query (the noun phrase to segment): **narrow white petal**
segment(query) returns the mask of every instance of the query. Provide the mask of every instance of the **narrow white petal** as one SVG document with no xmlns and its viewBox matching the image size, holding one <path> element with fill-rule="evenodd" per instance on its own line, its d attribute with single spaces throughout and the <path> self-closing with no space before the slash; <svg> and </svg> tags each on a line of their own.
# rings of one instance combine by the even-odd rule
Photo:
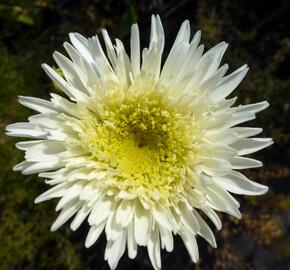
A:
<svg viewBox="0 0 290 270">
<path fill-rule="evenodd" d="M 100 223 L 104 220 L 109 216 L 110 210 L 112 203 L 110 199 L 105 199 L 103 198 L 99 200 L 92 210 L 88 219 L 89 224 L 91 225 L 95 224 L 95 225 Z"/>
<path fill-rule="evenodd" d="M 37 111 L 41 113 L 52 113 L 59 112 L 59 109 L 50 102 L 45 100 L 33 97 L 25 96 L 19 96 L 18 99 L 20 104 L 21 104 L 33 110 Z"/>
<path fill-rule="evenodd" d="M 37 125 L 30 123 L 25 122 L 23 123 L 17 123 L 11 124 L 6 126 L 6 133 L 8 136 L 17 137 L 36 138 L 42 139 L 46 138 L 47 132 Z"/>
<path fill-rule="evenodd" d="M 204 137 L 204 140 L 206 140 L 206 142 L 210 142 L 211 144 L 225 146 L 229 145 L 233 143 L 238 139 L 238 135 L 234 132 L 231 130 L 222 130 L 218 129 L 214 130 L 214 129 L 212 130 L 207 132 Z"/>
<path fill-rule="evenodd" d="M 64 207 L 59 215 L 51 227 L 51 231 L 55 231 L 71 218 L 75 213 L 79 210 L 83 203 L 77 200 L 74 200 L 69 204 Z"/>
<path fill-rule="evenodd" d="M 221 79 L 224 75 L 228 69 L 229 66 L 226 64 L 222 66 L 216 71 L 217 72 L 212 73 L 212 75 L 205 79 L 204 80 L 199 87 L 200 90 L 205 91 L 211 91 L 215 90 L 216 86 L 220 81 Z"/>
<path fill-rule="evenodd" d="M 238 107 L 238 111 L 249 111 L 255 113 L 257 113 L 267 108 L 268 106 L 269 108 L 269 103 L 267 101 L 263 101 L 261 102 L 252 104 L 244 105 Z"/>
<path fill-rule="evenodd" d="M 137 203 L 135 207 L 134 224 L 134 233 L 135 239 L 138 245 L 145 246 L 146 246 L 148 241 L 151 229 L 152 219 L 150 211 L 145 210 L 141 204 Z"/>
<path fill-rule="evenodd" d="M 127 240 L 128 256 L 130 259 L 134 259 L 136 257 L 137 253 L 137 244 L 135 240 L 134 233 L 134 229 L 133 222 L 132 222 L 128 225 Z"/>
<path fill-rule="evenodd" d="M 58 203 L 56 207 L 56 211 L 58 211 L 67 205 L 70 201 L 75 199 L 78 198 L 83 188 L 83 184 L 79 183 L 75 184 L 67 190 L 63 197 L 61 199 Z"/>
<path fill-rule="evenodd" d="M 205 53 L 202 58 L 200 64 L 201 67 L 205 61 L 207 63 L 207 69 L 203 76 L 203 78 L 202 80 L 204 81 L 211 77 L 217 70 L 220 64 L 222 57 L 228 46 L 228 44 L 224 42 L 222 42 L 218 44 Z"/>
<path fill-rule="evenodd" d="M 53 158 L 55 159 L 46 160 L 44 161 L 31 164 L 29 167 L 25 168 L 22 172 L 23 175 L 26 175 L 38 173 L 46 171 L 55 170 L 60 168 L 63 167 L 64 163 L 64 161 L 63 161 L 58 158 Z"/>
<path fill-rule="evenodd" d="M 232 115 L 232 119 L 226 124 L 226 126 L 231 127 L 235 126 L 242 123 L 255 119 L 255 114 L 252 112 L 246 111 L 244 112 L 239 112 L 235 113 Z"/>
<path fill-rule="evenodd" d="M 87 47 L 88 47 L 88 40 L 84 37 L 78 33 L 69 33 L 69 36 L 70 40 L 74 46 L 80 53 L 88 62 L 93 62 L 92 56 L 91 55 Z"/>
<path fill-rule="evenodd" d="M 58 52 L 54 52 L 53 55 L 53 57 L 56 62 L 64 74 L 65 77 L 68 83 L 76 89 L 83 91 L 84 93 L 88 93 L 86 86 L 83 83 L 81 79 L 81 75 L 79 70 L 75 70 L 73 62 L 63 55 Z"/>
<path fill-rule="evenodd" d="M 161 244 L 162 248 L 164 248 L 169 252 L 171 252 L 173 249 L 174 244 L 173 239 L 172 232 L 169 231 L 165 228 L 161 226 L 159 228 L 160 232 Z"/>
<path fill-rule="evenodd" d="M 189 48 L 189 44 L 185 42 L 181 42 L 171 51 L 163 67 L 161 74 L 160 79 L 168 84 L 172 81 L 174 82 L 183 74 L 179 75 L 182 70 L 185 61 L 187 57 L 187 55 Z"/>
<path fill-rule="evenodd" d="M 32 147 L 39 144 L 40 143 L 41 143 L 45 140 L 35 140 L 33 141 L 24 141 L 16 143 L 16 147 L 21 150 L 25 150 L 23 151 L 27 150 Z"/>
<path fill-rule="evenodd" d="M 119 238 L 119 237 L 123 230 L 124 230 L 120 224 L 116 222 L 116 210 L 117 206 L 115 204 L 111 209 L 107 220 L 105 229 L 106 235 L 108 241 L 114 241 Z"/>
<path fill-rule="evenodd" d="M 228 206 L 229 208 L 236 207 L 234 208 L 239 208 L 240 206 L 239 202 L 229 193 L 222 187 L 221 188 L 218 184 L 217 186 L 215 181 L 214 184 L 210 187 L 213 189 L 222 197 Z"/>
<path fill-rule="evenodd" d="M 155 226 L 154 230 L 151 232 L 151 236 L 149 239 L 147 246 L 148 254 L 152 264 L 155 270 L 160 269 L 161 269 L 161 265 L 160 248 L 160 243 L 158 227 L 159 226 Z"/>
<path fill-rule="evenodd" d="M 104 39 L 107 52 L 108 57 L 110 61 L 113 66 L 114 67 L 115 67 L 117 59 L 117 56 L 115 50 L 108 33 L 104 28 L 102 31 L 103 39 Z"/>
<path fill-rule="evenodd" d="M 187 231 L 182 231 L 180 234 L 181 237 L 191 257 L 192 261 L 196 263 L 199 259 L 199 255 L 198 248 L 195 236 L 186 232 Z"/>
<path fill-rule="evenodd" d="M 207 224 L 200 215 L 195 209 L 192 209 L 193 213 L 198 221 L 200 227 L 200 231 L 199 229 L 198 234 L 208 241 L 211 245 L 211 246 L 215 248 L 217 247 L 215 238 L 213 233 L 209 226 Z"/>
<path fill-rule="evenodd" d="M 188 20 L 185 20 L 182 24 L 179 30 L 173 45 L 172 46 L 172 51 L 180 42 L 184 42 L 188 43 L 189 42 L 190 34 L 190 24 Z"/>
<path fill-rule="evenodd" d="M 229 204 L 227 199 L 221 195 L 223 194 L 213 187 L 207 187 L 207 197 L 211 207 L 216 210 L 228 213 L 238 218 L 240 218 L 240 214 L 236 206 Z"/>
<path fill-rule="evenodd" d="M 170 231 L 172 230 L 171 218 L 170 215 L 169 210 L 164 207 L 163 207 L 160 205 L 158 205 L 153 211 L 153 216 L 156 222 Z"/>
<path fill-rule="evenodd" d="M 88 248 L 94 244 L 97 240 L 101 234 L 103 230 L 106 223 L 105 224 L 105 221 L 100 224 L 91 226 L 85 241 L 85 247 Z"/>
<path fill-rule="evenodd" d="M 91 52 L 96 63 L 98 70 L 100 70 L 100 76 L 104 79 L 109 75 L 107 74 L 113 75 L 113 71 L 112 67 L 109 62 L 104 52 L 99 40 L 98 36 L 94 36 L 91 40 L 89 38 L 89 47 L 91 48 Z"/>
<path fill-rule="evenodd" d="M 212 158 L 204 158 L 202 161 L 201 165 L 199 165 L 199 168 L 208 175 L 212 176 L 219 175 L 223 175 L 228 173 L 232 168 L 232 166 L 230 162 L 224 159 Z"/>
<path fill-rule="evenodd" d="M 254 159 L 242 157 L 236 157 L 232 159 L 231 162 L 233 169 L 243 169 L 252 168 L 261 167 L 263 165 L 262 162 L 259 161 Z"/>
<path fill-rule="evenodd" d="M 126 232 L 123 232 L 117 240 L 113 241 L 109 241 L 106 248 L 107 256 L 108 263 L 111 269 L 112 270 L 113 270 L 116 268 L 119 261 L 125 250 L 126 244 Z"/>
<path fill-rule="evenodd" d="M 230 146 L 238 150 L 238 154 L 241 155 L 246 155 L 260 150 L 273 144 L 273 140 L 270 138 L 242 138 L 244 139 L 240 139 Z"/>
<path fill-rule="evenodd" d="M 46 64 L 42 64 L 41 66 L 45 72 L 50 78 L 67 96 L 73 100 L 75 99 L 72 88 L 70 86 L 58 73 L 49 66 Z"/>
<path fill-rule="evenodd" d="M 37 203 L 39 203 L 53 198 L 62 197 L 66 192 L 66 190 L 72 185 L 69 183 L 61 183 L 51 188 L 37 197 L 34 202 Z"/>
<path fill-rule="evenodd" d="M 264 185 L 251 181 L 245 176 L 238 172 L 234 171 L 233 171 L 229 173 L 229 174 L 222 177 L 216 177 L 215 180 L 217 183 L 230 192 L 237 194 L 254 195 L 261 195 L 267 192 L 268 191 L 268 187 Z"/>
<path fill-rule="evenodd" d="M 131 28 L 131 36 L 130 43 L 131 53 L 130 58 L 131 56 L 132 71 L 135 78 L 140 72 L 140 42 L 138 25 L 137 24 L 133 24 Z"/>
<path fill-rule="evenodd" d="M 211 100 L 216 102 L 221 100 L 228 96 L 239 84 L 246 74 L 248 70 L 248 69 L 247 65 L 245 65 L 235 71 L 231 74 L 225 77 L 221 80 L 221 82 L 215 91 L 213 91 L 210 95 Z"/>
<path fill-rule="evenodd" d="M 180 204 L 179 208 L 180 208 L 181 213 L 180 217 L 183 224 L 187 229 L 189 231 L 193 234 L 196 234 L 199 229 L 200 229 L 199 224 L 195 216 L 195 215 L 191 214 L 193 213 L 187 209 L 184 204 Z"/>
<path fill-rule="evenodd" d="M 220 219 L 213 209 L 212 209 L 208 207 L 203 207 L 201 210 L 209 217 L 219 231 L 222 227 L 222 224 Z"/>
<path fill-rule="evenodd" d="M 261 128 L 244 127 L 243 127 L 234 127 L 230 129 L 235 132 L 238 136 L 240 138 L 244 138 L 253 136 L 257 135 L 263 131 L 263 129 Z"/>
<path fill-rule="evenodd" d="M 131 222 L 133 215 L 134 211 L 134 207 L 135 201 L 134 203 L 130 201 L 126 200 L 122 200 L 122 201 L 119 206 L 116 213 L 116 219 L 118 223 L 125 227 Z"/>
<path fill-rule="evenodd" d="M 90 212 L 91 210 L 92 209 L 85 204 L 84 204 L 80 210 L 78 212 L 73 220 L 70 225 L 70 227 L 73 231 L 77 230 L 88 215 Z"/>
</svg>

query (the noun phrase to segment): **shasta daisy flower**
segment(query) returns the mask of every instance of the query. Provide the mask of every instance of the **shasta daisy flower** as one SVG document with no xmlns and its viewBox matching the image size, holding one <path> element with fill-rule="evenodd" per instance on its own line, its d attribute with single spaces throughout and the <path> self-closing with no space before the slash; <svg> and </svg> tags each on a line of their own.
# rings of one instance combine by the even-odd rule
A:
<svg viewBox="0 0 290 270">
<path fill-rule="evenodd" d="M 24 96 L 18 97 L 21 104 L 38 112 L 26 122 L 7 125 L 7 135 L 33 139 L 16 143 L 17 148 L 25 151 L 25 160 L 13 168 L 25 175 L 38 173 L 52 187 L 36 199 L 36 203 L 55 198 L 60 198 L 55 210 L 61 212 L 51 228 L 53 232 L 73 217 L 69 227 L 75 231 L 86 219 L 90 227 L 85 243 L 86 248 L 92 246 L 104 230 L 106 234 L 107 242 L 105 257 L 111 268 L 115 269 L 127 246 L 129 258 L 136 257 L 138 246 L 146 246 L 154 269 L 161 269 L 160 249 L 173 250 L 173 235 L 180 235 L 193 261 L 198 261 L 197 234 L 206 239 L 212 246 L 216 246 L 214 235 L 200 213 L 206 214 L 218 230 L 223 226 L 215 211 L 222 211 L 240 219 L 239 204 L 229 192 L 236 194 L 261 195 L 267 191 L 267 187 L 249 180 L 237 170 L 262 166 L 261 162 L 244 156 L 273 144 L 270 138 L 252 138 L 263 130 L 250 127 L 236 127 L 241 123 L 254 119 L 256 113 L 268 107 L 268 102 L 234 106 L 236 98 L 225 99 L 238 85 L 248 71 L 246 64 L 227 76 L 228 64 L 218 67 L 228 44 L 221 42 L 203 55 L 204 46 L 199 44 L 201 35 L 199 31 L 190 39 L 190 24 L 186 20 L 182 25 L 165 63 L 161 64 L 164 45 L 164 33 L 159 16 L 152 16 L 149 47 L 140 52 L 139 30 L 136 24 L 132 26 L 131 36 L 130 57 L 126 54 L 122 41 L 116 39 L 114 46 L 106 31 L 102 31 L 106 52 L 104 52 L 97 36 L 88 39 L 76 33 L 70 33 L 70 43 L 63 43 L 69 58 L 57 52 L 52 55 L 62 72 L 63 77 L 45 63 L 41 66 L 66 97 L 52 93 L 50 101 Z"/>
</svg>

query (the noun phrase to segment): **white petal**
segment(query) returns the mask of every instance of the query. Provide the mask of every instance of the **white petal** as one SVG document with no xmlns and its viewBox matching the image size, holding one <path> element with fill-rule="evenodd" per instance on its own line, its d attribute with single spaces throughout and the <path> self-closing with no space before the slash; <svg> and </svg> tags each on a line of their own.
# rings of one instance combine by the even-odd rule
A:
<svg viewBox="0 0 290 270">
<path fill-rule="evenodd" d="M 171 51 L 163 67 L 161 74 L 160 79 L 168 84 L 170 84 L 171 81 L 175 82 L 182 74 L 179 73 L 183 70 L 183 67 L 184 63 L 188 56 L 187 56 L 189 48 L 189 44 L 185 42 L 181 42 Z"/>
<path fill-rule="evenodd" d="M 97 66 L 95 60 L 94 62 L 90 62 L 83 58 L 83 57 L 73 46 L 66 42 L 65 41 L 64 46 L 64 47 L 73 61 L 73 65 L 72 66 L 74 70 L 78 73 L 79 78 L 84 86 L 86 86 L 85 92 L 87 92 L 91 95 L 94 95 L 96 92 L 96 90 L 101 88 L 100 76 L 100 72 L 105 72 L 104 70 L 100 71 L 100 68 Z M 93 90 L 90 89 L 93 88 Z"/>
<path fill-rule="evenodd" d="M 106 48 L 108 57 L 110 61 L 113 66 L 114 67 L 115 67 L 117 59 L 117 56 L 115 50 L 108 33 L 104 28 L 102 31 L 102 33 Z"/>
<path fill-rule="evenodd" d="M 211 188 L 218 194 L 222 197 L 228 206 L 229 208 L 236 207 L 234 208 L 239 208 L 240 206 L 239 202 L 229 193 L 222 187 L 218 185 L 217 186 L 215 181 L 214 184 L 211 185 Z"/>
<path fill-rule="evenodd" d="M 155 226 L 154 230 L 151 232 L 151 236 L 149 239 L 147 246 L 148 254 L 154 269 L 161 269 L 161 265 L 160 248 L 160 242 L 159 235 L 158 226 Z"/>
<path fill-rule="evenodd" d="M 146 245 L 148 241 L 151 230 L 152 221 L 151 212 L 144 209 L 142 205 L 138 202 L 135 207 L 134 224 L 134 233 L 135 239 L 138 245 L 142 246 L 146 246 Z"/>
<path fill-rule="evenodd" d="M 219 101 L 228 96 L 239 84 L 246 74 L 248 70 L 248 69 L 247 65 L 243 66 L 221 80 L 221 82 L 215 91 L 213 91 L 210 95 L 210 99 L 215 102 Z"/>
<path fill-rule="evenodd" d="M 181 237 L 191 257 L 192 261 L 196 263 L 199 259 L 199 255 L 198 248 L 195 236 L 184 231 L 183 230 L 180 234 Z"/>
<path fill-rule="evenodd" d="M 67 189 L 71 187 L 71 183 L 61 183 L 51 188 L 37 197 L 34 202 L 37 203 L 44 202 L 42 201 L 48 200 L 54 198 L 61 197 L 66 193 Z"/>
<path fill-rule="evenodd" d="M 106 252 L 107 254 L 105 255 L 107 258 L 111 270 L 113 270 L 116 268 L 119 261 L 125 250 L 126 244 L 126 234 L 124 231 L 116 241 L 110 241 L 107 243 Z"/>
<path fill-rule="evenodd" d="M 199 80 L 198 82 L 197 72 L 197 68 L 199 64 L 204 50 L 204 46 L 203 44 L 195 48 L 195 44 L 190 44 L 190 56 L 187 62 L 186 62 L 188 70 L 188 71 L 186 74 L 187 77 L 191 77 L 190 83 L 188 83 L 188 85 L 185 90 L 185 92 L 191 92 L 197 89 L 195 89 L 197 84 L 201 82 Z"/>
<path fill-rule="evenodd" d="M 128 256 L 130 259 L 134 259 L 136 257 L 137 253 L 137 244 L 135 240 L 134 233 L 133 221 L 128 225 L 127 240 Z"/>
<path fill-rule="evenodd" d="M 100 223 L 105 220 L 109 216 L 110 210 L 112 203 L 111 199 L 105 199 L 103 198 L 99 200 L 92 210 L 88 219 L 89 224 L 91 225 L 95 224 L 95 225 Z"/>
<path fill-rule="evenodd" d="M 222 177 L 217 177 L 216 176 L 215 181 L 224 188 L 229 191 L 236 194 L 255 195 L 260 195 L 265 193 L 268 191 L 268 187 L 255 182 L 251 181 L 246 177 L 240 173 L 235 171 L 233 171 L 230 173 Z"/>
<path fill-rule="evenodd" d="M 73 156 L 72 155 L 69 151 L 67 151 L 62 143 L 54 141 L 53 141 L 46 140 L 34 146 L 29 148 L 26 152 L 25 157 L 27 161 L 36 162 L 42 162 L 58 158 L 61 159 Z"/>
<path fill-rule="evenodd" d="M 213 209 L 212 209 L 208 207 L 203 207 L 201 210 L 209 217 L 219 231 L 222 227 L 222 224 L 220 219 Z"/>
<path fill-rule="evenodd" d="M 47 132 L 37 125 L 29 123 L 23 122 L 25 123 L 17 123 L 11 124 L 6 126 L 6 133 L 8 136 L 17 137 L 36 138 L 41 138 L 39 139 L 46 138 Z"/>
<path fill-rule="evenodd" d="M 129 77 L 129 73 L 131 73 L 131 66 L 129 58 L 125 51 L 123 43 L 118 39 L 116 39 L 116 49 L 117 57 L 115 69 L 116 73 L 117 74 L 119 79 L 120 85 L 125 87 L 128 85 Z"/>
<path fill-rule="evenodd" d="M 45 72 L 56 85 L 69 97 L 73 100 L 75 99 L 75 97 L 73 93 L 73 90 L 69 84 L 54 70 L 49 66 L 46 64 L 42 64 L 41 66 Z"/>
<path fill-rule="evenodd" d="M 53 55 L 53 57 L 56 62 L 64 74 L 65 77 L 68 83 L 71 85 L 76 89 L 83 91 L 84 93 L 88 93 L 87 90 L 86 86 L 83 83 L 80 77 L 83 74 L 80 74 L 80 71 L 75 70 L 73 62 L 72 62 L 66 57 L 58 52 L 54 52 Z"/>
<path fill-rule="evenodd" d="M 170 213 L 168 209 L 160 205 L 158 205 L 153 211 L 153 216 L 156 222 L 160 224 L 159 225 L 164 227 L 170 231 L 172 231 L 172 227 Z"/>
<path fill-rule="evenodd" d="M 172 51 L 180 42 L 184 42 L 188 43 L 189 42 L 190 34 L 190 24 L 188 20 L 185 20 L 182 24 L 179 30 L 173 45 L 172 46 Z M 199 32 L 200 34 L 200 31 Z"/>
<path fill-rule="evenodd" d="M 60 227 L 71 217 L 79 210 L 83 203 L 77 200 L 73 200 L 75 201 L 71 201 L 71 203 L 67 205 L 63 208 L 61 212 L 51 227 L 51 231 L 55 231 L 56 230 Z"/>
<path fill-rule="evenodd" d="M 231 201 L 228 200 L 228 198 L 225 198 L 222 193 L 218 189 L 213 186 L 211 187 L 207 187 L 207 197 L 210 203 L 210 206 L 214 209 L 220 211 L 222 211 L 231 215 L 232 215 L 237 218 L 240 218 L 240 213 L 235 205 L 233 205 Z"/>
<path fill-rule="evenodd" d="M 116 217 L 117 223 L 121 224 L 124 227 L 128 226 L 129 223 L 131 223 L 134 211 L 134 203 L 130 201 L 126 200 L 122 200 L 122 201 L 119 206 L 116 213 Z"/>
<path fill-rule="evenodd" d="M 58 211 L 64 207 L 72 200 L 78 198 L 82 190 L 84 185 L 81 183 L 76 183 L 71 187 L 69 188 L 61 199 L 58 203 L 56 207 L 56 211 Z"/>
<path fill-rule="evenodd" d="M 69 33 L 69 36 L 70 40 L 74 46 L 80 53 L 88 62 L 93 62 L 92 56 L 91 55 L 87 47 L 88 47 L 88 40 L 84 37 L 78 33 Z"/>
<path fill-rule="evenodd" d="M 31 116 L 28 118 L 29 122 L 42 128 L 52 129 L 56 129 L 60 127 L 62 124 L 63 123 L 59 120 L 62 118 L 58 117 L 61 115 L 54 113 L 50 113 L 52 114 L 39 114 Z"/>
<path fill-rule="evenodd" d="M 187 209 L 184 204 L 180 204 L 179 206 L 181 213 L 180 217 L 183 224 L 187 229 L 189 231 L 193 234 L 196 234 L 199 229 L 199 224 L 195 216 L 195 215 L 191 214 L 193 213 Z"/>
<path fill-rule="evenodd" d="M 45 100 L 33 97 L 25 96 L 19 96 L 18 99 L 20 104 L 21 104 L 33 110 L 37 111 L 41 113 L 48 113 L 59 112 L 58 107 L 57 109 L 55 105 L 50 102 Z"/>
<path fill-rule="evenodd" d="M 242 127 L 234 127 L 230 129 L 235 132 L 240 138 L 244 138 L 254 136 L 262 132 L 263 129 L 261 128 Z"/>
<path fill-rule="evenodd" d="M 117 196 L 119 199 L 132 200 L 136 198 L 137 197 L 136 194 L 125 191 L 126 190 L 121 190 L 117 195 Z"/>
<path fill-rule="evenodd" d="M 210 228 L 200 215 L 195 209 L 192 209 L 193 213 L 198 221 L 200 227 L 200 231 L 199 229 L 198 234 L 208 241 L 211 245 L 213 247 L 217 247 L 214 235 L 211 229 Z"/>
<path fill-rule="evenodd" d="M 24 141 L 16 143 L 16 147 L 21 150 L 26 150 L 34 146 L 39 144 L 40 143 L 44 141 L 45 140 L 35 140 L 33 141 Z"/>
<path fill-rule="evenodd" d="M 210 131 L 209 131 L 205 134 L 204 139 L 207 142 L 209 142 L 215 145 L 225 145 L 223 146 L 229 145 L 233 143 L 238 139 L 238 135 L 234 132 L 231 130 L 212 130 Z"/>
<path fill-rule="evenodd" d="M 201 165 L 198 166 L 200 169 L 208 175 L 212 176 L 219 175 L 223 175 L 228 173 L 232 168 L 232 166 L 230 162 L 226 160 L 222 159 L 214 158 L 203 158 L 202 161 Z"/>
<path fill-rule="evenodd" d="M 107 220 L 105 229 L 107 240 L 108 241 L 114 241 L 119 238 L 123 230 L 122 226 L 118 223 L 116 221 L 116 210 L 117 206 L 115 204 L 111 209 Z"/>
<path fill-rule="evenodd" d="M 73 220 L 70 225 L 70 227 L 73 231 L 77 230 L 82 223 L 91 211 L 91 207 L 88 207 L 85 203 L 80 210 L 78 212 Z"/>
<path fill-rule="evenodd" d="M 105 221 L 100 224 L 96 225 L 92 225 L 89 231 L 85 241 L 85 247 L 88 248 L 94 244 L 97 240 L 101 234 L 103 230 L 106 223 L 105 224 Z"/>
<path fill-rule="evenodd" d="M 95 200 L 99 199 L 101 195 L 101 191 L 96 190 L 96 189 L 93 183 L 91 182 L 89 182 L 84 188 L 82 191 L 80 195 L 80 199 L 82 200 L 89 201 L 94 198 Z"/>
<path fill-rule="evenodd" d="M 130 43 L 131 53 L 130 58 L 131 56 L 132 70 L 134 77 L 136 77 L 140 72 L 140 42 L 138 25 L 137 24 L 133 24 L 131 28 L 131 38 Z"/>
<path fill-rule="evenodd" d="M 254 159 L 242 157 L 235 157 L 231 160 L 232 168 L 235 169 L 243 169 L 252 168 L 261 167 L 263 165 L 262 162 L 259 161 Z"/>
<path fill-rule="evenodd" d="M 96 64 L 97 69 L 100 71 L 100 75 L 103 79 L 107 77 L 109 73 L 111 76 L 114 75 L 113 70 L 103 50 L 99 40 L 98 36 L 94 36 L 91 40 L 89 38 L 89 46 L 94 59 Z"/>
<path fill-rule="evenodd" d="M 199 87 L 200 90 L 205 91 L 210 91 L 215 89 L 217 84 L 219 83 L 221 79 L 224 75 L 228 69 L 228 65 L 226 64 L 222 66 L 219 69 L 206 79 L 204 79 L 204 80 Z"/>
<path fill-rule="evenodd" d="M 222 42 L 218 44 L 205 53 L 202 58 L 200 64 L 200 66 L 202 66 L 204 61 L 207 63 L 207 69 L 204 75 L 202 80 L 204 81 L 211 77 L 217 70 L 219 66 L 223 55 L 227 48 L 228 44 L 224 42 Z M 209 61 L 207 60 L 208 58 L 209 60 Z"/>
<path fill-rule="evenodd" d="M 164 248 L 169 252 L 171 252 L 173 249 L 174 244 L 173 239 L 172 233 L 165 228 L 161 226 L 159 228 L 160 232 L 161 244 L 162 248 Z"/>
<path fill-rule="evenodd" d="M 257 113 L 267 108 L 268 106 L 269 108 L 269 103 L 267 101 L 263 101 L 261 102 L 252 104 L 244 105 L 238 107 L 238 111 L 249 111 L 253 113 Z"/>
<path fill-rule="evenodd" d="M 245 139 L 240 139 L 230 146 L 238 150 L 238 154 L 241 155 L 246 155 L 260 150 L 273 144 L 273 142 L 271 138 L 243 138 Z"/>
<path fill-rule="evenodd" d="M 239 112 L 235 113 L 232 115 L 232 119 L 226 124 L 228 127 L 232 127 L 239 124 L 255 119 L 255 115 L 254 113 L 245 111 L 246 112 Z"/>
</svg>

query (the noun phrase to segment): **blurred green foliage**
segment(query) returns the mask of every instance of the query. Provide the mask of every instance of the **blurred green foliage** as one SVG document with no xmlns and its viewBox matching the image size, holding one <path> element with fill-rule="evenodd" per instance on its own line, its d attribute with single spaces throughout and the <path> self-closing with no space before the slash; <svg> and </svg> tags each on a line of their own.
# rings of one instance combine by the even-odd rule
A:
<svg viewBox="0 0 290 270">
<path fill-rule="evenodd" d="M 201 260 L 195 269 L 290 269 L 290 191 L 289 178 L 290 134 L 289 130 L 290 86 L 290 44 L 289 21 L 287 1 L 277 1 L 269 3 L 262 1 L 232 1 L 228 0 L 174 1 L 86 0 L 82 1 L 62 0 L 1 0 L 0 5 L 0 124 L 1 131 L 0 146 L 0 269 L 108 269 L 103 257 L 105 239 L 101 239 L 98 244 L 87 251 L 84 247 L 84 240 L 87 230 L 85 226 L 73 234 L 66 225 L 58 232 L 50 233 L 49 228 L 56 216 L 53 211 L 55 202 L 50 202 L 39 205 L 33 205 L 34 198 L 46 189 L 41 179 L 34 176 L 24 176 L 12 171 L 12 167 L 23 159 L 22 154 L 14 148 L 15 139 L 4 136 L 5 125 L 14 122 L 25 121 L 31 112 L 17 104 L 17 95 L 29 95 L 47 98 L 50 91 L 58 91 L 41 71 L 40 64 L 46 62 L 53 65 L 51 54 L 54 50 L 62 50 L 61 45 L 67 38 L 67 33 L 76 31 L 88 36 L 98 34 L 103 27 L 109 29 L 112 37 L 117 37 L 123 40 L 128 49 L 130 28 L 132 23 L 138 21 L 142 33 L 141 42 L 144 47 L 148 43 L 151 13 L 159 13 L 163 21 L 166 34 L 166 53 L 170 47 L 181 22 L 185 19 L 190 19 L 193 30 L 201 29 L 203 42 L 210 47 L 223 40 L 229 42 L 230 46 L 224 60 L 234 69 L 248 62 L 251 71 L 239 88 L 239 103 L 247 103 L 268 100 L 272 107 L 259 115 L 251 125 L 264 126 L 264 136 L 274 137 L 275 145 L 269 150 L 265 150 L 255 156 L 262 159 L 265 165 L 262 169 L 249 171 L 247 175 L 252 179 L 270 186 L 270 192 L 262 197 L 240 197 L 244 218 L 239 221 L 223 215 L 224 227 L 222 231 L 216 233 L 219 249 L 214 250 L 201 243 Z M 174 252 L 163 256 L 164 269 L 192 269 L 193 265 L 180 241 L 176 239 Z M 134 263 L 123 257 L 119 269 L 151 269 L 147 258 L 142 249 Z"/>
</svg>

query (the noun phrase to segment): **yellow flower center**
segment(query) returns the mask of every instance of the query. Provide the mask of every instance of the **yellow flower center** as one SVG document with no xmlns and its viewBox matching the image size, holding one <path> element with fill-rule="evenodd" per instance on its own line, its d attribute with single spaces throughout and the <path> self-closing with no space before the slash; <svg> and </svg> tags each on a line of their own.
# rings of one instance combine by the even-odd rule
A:
<svg viewBox="0 0 290 270">
<path fill-rule="evenodd" d="M 166 204 L 170 203 L 169 197 L 172 193 L 176 193 L 179 185 L 182 183 L 186 175 L 186 167 L 194 155 L 194 134 L 197 128 L 191 114 L 182 114 L 173 106 L 169 106 L 169 102 L 164 97 L 164 95 L 159 95 L 152 91 L 142 92 L 134 90 L 128 90 L 123 97 L 119 97 L 115 90 L 108 94 L 104 98 L 103 112 L 101 116 L 97 117 L 92 116 L 83 120 L 84 131 L 81 136 L 81 140 L 83 147 L 87 147 L 95 160 L 107 165 L 107 169 L 109 169 L 111 174 L 112 186 L 135 194 L 149 199 L 149 201 L 156 201 L 162 199 Z"/>
</svg>

